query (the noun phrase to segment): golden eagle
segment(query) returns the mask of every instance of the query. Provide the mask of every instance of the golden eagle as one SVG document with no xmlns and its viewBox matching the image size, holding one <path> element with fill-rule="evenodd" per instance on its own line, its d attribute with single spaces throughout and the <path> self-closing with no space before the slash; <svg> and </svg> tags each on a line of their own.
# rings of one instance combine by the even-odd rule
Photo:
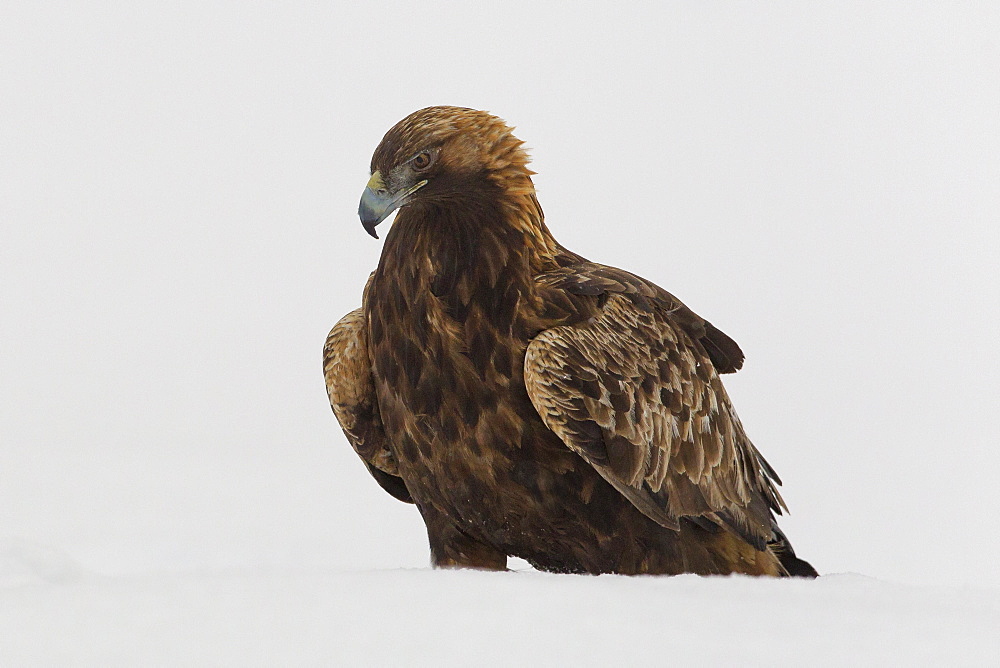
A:
<svg viewBox="0 0 1000 668">
<path fill-rule="evenodd" d="M 358 213 L 365 229 L 375 237 L 375 226 L 398 209 L 359 308 L 339 320 L 324 348 L 324 372 L 331 405 L 348 439 L 379 484 L 394 497 L 417 505 L 427 528 L 433 565 L 504 570 L 509 554 L 547 571 L 579 573 L 667 574 L 690 573 L 816 576 L 812 566 L 797 558 L 773 518 L 785 505 L 777 491 L 778 477 L 746 436 L 718 374 L 738 371 L 745 356 L 734 341 L 657 285 L 623 270 L 594 263 L 561 247 L 545 225 L 522 144 L 503 120 L 479 110 L 441 106 L 418 110 L 390 129 L 376 149 Z"/>
</svg>

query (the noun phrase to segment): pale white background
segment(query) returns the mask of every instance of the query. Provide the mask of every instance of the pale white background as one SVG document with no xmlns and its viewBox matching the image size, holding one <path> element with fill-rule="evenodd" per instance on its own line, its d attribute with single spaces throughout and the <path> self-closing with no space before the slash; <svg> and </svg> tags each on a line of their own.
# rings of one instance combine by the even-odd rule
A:
<svg viewBox="0 0 1000 668">
<path fill-rule="evenodd" d="M 781 522 L 798 551 L 824 573 L 853 572 L 902 583 L 1000 587 L 997 407 L 1000 232 L 1000 11 L 995 3 L 335 3 L 180 2 L 164 4 L 7 2 L 0 21 L 0 579 L 18 587 L 75 586 L 89 578 L 225 572 L 339 572 L 426 566 L 426 543 L 419 515 L 380 491 L 347 445 L 328 407 L 319 366 L 324 335 L 342 314 L 356 307 L 381 245 L 363 233 L 355 213 L 372 151 L 391 124 L 423 105 L 452 104 L 487 109 L 507 119 L 532 149 L 538 191 L 550 228 L 564 245 L 592 259 L 627 268 L 660 284 L 739 341 L 749 359 L 726 383 L 751 437 L 781 475 L 792 515 Z"/>
</svg>

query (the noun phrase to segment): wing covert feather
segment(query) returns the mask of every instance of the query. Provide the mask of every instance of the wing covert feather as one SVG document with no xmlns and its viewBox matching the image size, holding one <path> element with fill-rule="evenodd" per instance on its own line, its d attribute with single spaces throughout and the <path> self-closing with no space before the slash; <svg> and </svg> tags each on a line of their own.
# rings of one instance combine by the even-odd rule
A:
<svg viewBox="0 0 1000 668">
<path fill-rule="evenodd" d="M 719 373 L 734 373 L 743 366 L 744 354 L 736 342 L 709 322 L 700 317 L 673 295 L 655 284 L 624 270 L 587 261 L 582 261 L 536 277 L 536 281 L 547 286 L 560 288 L 574 294 L 583 295 L 624 294 L 641 309 L 648 309 L 654 305 L 664 313 L 669 313 L 671 321 L 702 346 Z"/>
</svg>

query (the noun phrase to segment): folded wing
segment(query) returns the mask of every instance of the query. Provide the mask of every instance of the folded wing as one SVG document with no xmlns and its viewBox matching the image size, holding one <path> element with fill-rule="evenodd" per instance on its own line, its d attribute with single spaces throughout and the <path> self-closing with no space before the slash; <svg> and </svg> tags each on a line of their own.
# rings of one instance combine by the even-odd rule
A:
<svg viewBox="0 0 1000 668">
<path fill-rule="evenodd" d="M 413 502 L 404 482 L 398 475 L 398 467 L 394 456 L 389 448 L 377 404 L 367 348 L 367 328 L 363 311 L 359 308 L 347 314 L 331 330 L 324 348 L 324 374 L 331 406 L 347 438 L 378 483 L 395 498 L 407 502 Z"/>
<path fill-rule="evenodd" d="M 772 536 L 772 511 L 780 513 L 784 505 L 775 487 L 778 478 L 747 438 L 718 374 L 737 370 L 744 358 L 735 342 L 657 286 L 621 270 L 585 262 L 536 278 L 542 284 L 575 294 L 593 296 L 601 307 L 598 315 L 580 324 L 553 327 L 542 332 L 528 345 L 525 363 L 525 382 L 530 399 L 546 425 L 647 516 L 666 527 L 677 529 L 680 517 L 726 526 L 762 551 Z"/>
</svg>

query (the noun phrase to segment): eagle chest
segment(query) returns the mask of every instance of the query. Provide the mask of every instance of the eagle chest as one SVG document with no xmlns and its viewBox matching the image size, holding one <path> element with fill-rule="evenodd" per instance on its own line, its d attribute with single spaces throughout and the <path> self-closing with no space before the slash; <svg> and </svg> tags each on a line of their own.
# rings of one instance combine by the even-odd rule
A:
<svg viewBox="0 0 1000 668">
<path fill-rule="evenodd" d="M 397 272 L 392 276 L 375 276 L 366 304 L 371 340 L 370 355 L 382 418 L 402 469 L 418 477 L 446 477 L 449 481 L 487 479 L 497 482 L 531 433 L 542 425 L 524 389 L 523 362 L 528 338 L 518 334 L 520 292 L 506 283 L 487 287 L 434 274 Z"/>
</svg>

